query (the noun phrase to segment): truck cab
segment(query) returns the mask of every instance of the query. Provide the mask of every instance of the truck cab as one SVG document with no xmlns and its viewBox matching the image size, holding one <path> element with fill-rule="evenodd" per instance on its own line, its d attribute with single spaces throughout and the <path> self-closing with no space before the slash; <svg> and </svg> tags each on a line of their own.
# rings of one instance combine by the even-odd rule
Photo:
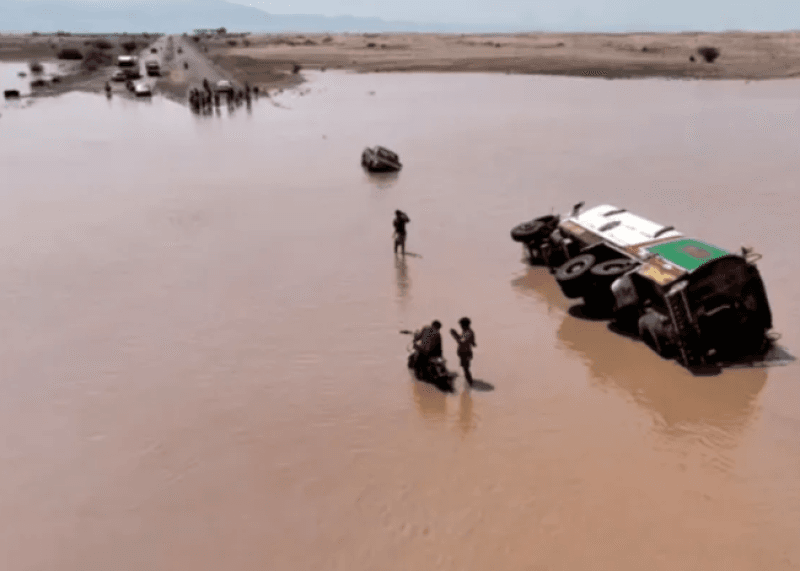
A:
<svg viewBox="0 0 800 571">
<path fill-rule="evenodd" d="M 119 67 L 134 67 L 138 65 L 138 59 L 136 56 L 128 55 L 118 55 L 117 62 Z"/>
</svg>

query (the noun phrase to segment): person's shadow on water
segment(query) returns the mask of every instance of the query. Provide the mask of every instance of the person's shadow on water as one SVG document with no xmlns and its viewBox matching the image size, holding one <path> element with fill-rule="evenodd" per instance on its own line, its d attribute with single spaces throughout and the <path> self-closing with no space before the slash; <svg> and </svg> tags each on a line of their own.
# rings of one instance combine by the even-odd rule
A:
<svg viewBox="0 0 800 571">
<path fill-rule="evenodd" d="M 490 392 L 495 390 L 495 388 L 492 384 L 480 379 L 473 379 L 473 383 L 471 389 L 472 390 L 480 392 Z"/>
<path fill-rule="evenodd" d="M 473 401 L 469 390 L 466 390 L 461 393 L 459 412 L 459 429 L 464 437 L 475 428 L 473 420 Z"/>
<path fill-rule="evenodd" d="M 447 397 L 446 393 L 434 385 L 414 379 L 412 383 L 413 396 L 415 403 L 422 418 L 426 420 L 444 421 L 446 417 Z"/>
</svg>

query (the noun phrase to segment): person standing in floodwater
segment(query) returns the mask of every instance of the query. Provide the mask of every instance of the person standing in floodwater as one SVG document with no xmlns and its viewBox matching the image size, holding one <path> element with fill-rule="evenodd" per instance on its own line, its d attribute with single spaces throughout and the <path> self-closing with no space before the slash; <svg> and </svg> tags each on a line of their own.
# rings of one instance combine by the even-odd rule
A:
<svg viewBox="0 0 800 571">
<path fill-rule="evenodd" d="M 403 212 L 399 210 L 395 210 L 395 217 L 393 224 L 395 229 L 394 236 L 395 240 L 394 245 L 394 253 L 397 254 L 398 248 L 400 246 L 403 255 L 405 255 L 405 250 L 406 230 L 405 225 L 410 222 L 410 218 Z"/>
<path fill-rule="evenodd" d="M 474 333 L 471 328 L 471 320 L 466 316 L 459 320 L 462 331 L 460 335 L 454 329 L 450 329 L 450 332 L 458 344 L 457 351 L 460 361 L 461 367 L 463 368 L 465 378 L 469 386 L 473 387 L 473 381 L 470 370 L 470 365 L 473 355 L 472 348 L 477 346 L 475 340 Z"/>
</svg>

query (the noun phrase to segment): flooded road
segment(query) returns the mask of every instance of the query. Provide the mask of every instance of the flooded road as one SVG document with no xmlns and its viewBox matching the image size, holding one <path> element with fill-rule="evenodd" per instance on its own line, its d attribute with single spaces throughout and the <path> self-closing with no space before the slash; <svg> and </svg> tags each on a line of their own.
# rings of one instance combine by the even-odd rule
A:
<svg viewBox="0 0 800 571">
<path fill-rule="evenodd" d="M 19 108 L 5 104 L 0 123 L 0 365 L 0 554 L 5 568 L 29 571 L 224 569 L 663 570 L 800 570 L 800 371 L 797 364 L 696 377 L 600 322 L 577 319 L 546 269 L 527 267 L 508 230 L 518 222 L 577 203 L 611 203 L 733 251 L 742 243 L 755 246 L 781 344 L 795 355 L 800 341 L 798 192 L 800 146 L 799 81 L 743 82 L 610 81 L 495 75 L 355 75 L 313 73 L 304 96 L 291 91 L 230 115 L 199 117 L 160 96 L 146 102 L 75 93 Z M 439 319 L 447 330 L 469 315 L 478 340 L 472 374 L 495 389 L 445 395 L 412 379 L 405 367 L 407 338 L 397 332 Z M 396 177 L 372 178 L 359 168 L 361 150 L 377 143 L 397 151 L 405 167 Z M 391 220 L 397 207 L 409 214 L 407 259 L 393 257 Z M 456 368 L 455 343 L 445 335 L 444 356 Z"/>
</svg>

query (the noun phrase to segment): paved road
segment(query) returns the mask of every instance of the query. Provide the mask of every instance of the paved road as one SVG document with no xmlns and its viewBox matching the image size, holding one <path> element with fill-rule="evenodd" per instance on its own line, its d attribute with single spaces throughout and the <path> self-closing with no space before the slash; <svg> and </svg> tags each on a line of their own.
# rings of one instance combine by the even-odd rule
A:
<svg viewBox="0 0 800 571">
<path fill-rule="evenodd" d="M 194 87 L 201 88 L 205 78 L 213 85 L 218 81 L 224 79 L 230 80 L 237 89 L 242 87 L 229 73 L 217 66 L 197 48 L 195 42 L 188 38 L 177 35 L 169 35 L 160 38 L 140 53 L 140 64 L 143 77 L 142 81 L 146 82 L 154 92 L 159 91 L 177 98 L 185 99 L 190 89 Z M 147 60 L 155 60 L 159 62 L 161 67 L 161 77 L 147 77 L 144 67 Z M 158 53 L 152 53 L 150 49 L 156 49 Z M 188 68 L 184 68 L 184 63 L 188 63 Z"/>
</svg>

